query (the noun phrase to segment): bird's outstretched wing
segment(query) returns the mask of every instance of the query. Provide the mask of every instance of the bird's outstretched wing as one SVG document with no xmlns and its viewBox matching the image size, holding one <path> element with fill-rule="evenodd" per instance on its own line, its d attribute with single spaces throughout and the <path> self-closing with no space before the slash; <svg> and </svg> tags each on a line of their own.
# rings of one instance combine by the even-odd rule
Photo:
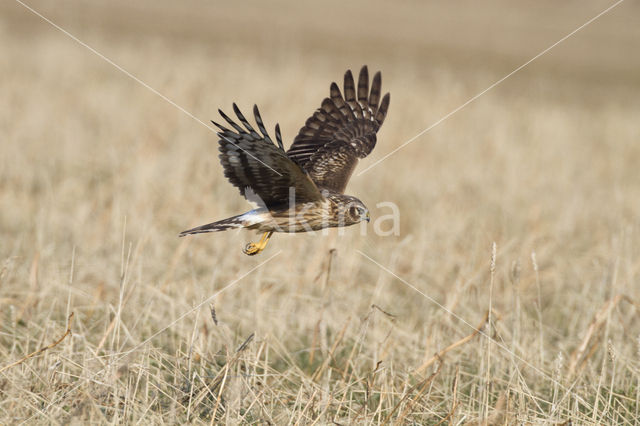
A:
<svg viewBox="0 0 640 426">
<path fill-rule="evenodd" d="M 289 158 L 283 149 L 279 126 L 276 126 L 276 138 L 279 146 L 276 146 L 267 133 L 257 107 L 254 105 L 254 115 L 261 135 L 252 127 L 234 103 L 233 110 L 244 127 L 240 126 L 220 110 L 221 115 L 233 129 L 232 130 L 212 121 L 218 127 L 220 159 L 223 166 L 225 175 L 231 183 L 239 189 L 241 194 L 251 201 L 255 201 L 256 194 L 267 207 L 272 207 L 280 205 L 288 205 L 291 193 L 289 188 L 295 188 L 295 201 L 316 201 L 324 199 L 317 187 L 300 166 Z"/>
<path fill-rule="evenodd" d="M 390 101 L 389 92 L 384 96 L 379 105 L 381 89 L 381 75 L 378 71 L 373 78 L 370 91 L 368 70 L 365 65 L 360 71 L 357 89 L 350 69 L 344 75 L 344 98 L 335 82 L 330 85 L 330 97 L 323 100 L 320 108 L 306 121 L 305 126 L 301 128 L 286 154 L 306 171 L 319 188 L 324 188 L 343 193 L 349 179 L 359 159 L 367 156 L 376 145 L 376 133 L 385 119 Z"/>
</svg>

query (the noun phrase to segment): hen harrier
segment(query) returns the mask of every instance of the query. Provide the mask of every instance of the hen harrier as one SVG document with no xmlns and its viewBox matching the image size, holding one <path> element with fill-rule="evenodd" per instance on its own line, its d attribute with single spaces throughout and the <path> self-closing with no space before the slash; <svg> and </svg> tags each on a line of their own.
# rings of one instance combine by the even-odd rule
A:
<svg viewBox="0 0 640 426">
<path fill-rule="evenodd" d="M 306 122 L 297 135 L 288 151 L 284 150 L 279 125 L 275 125 L 276 145 L 268 135 L 257 107 L 253 111 L 260 134 L 254 130 L 235 104 L 233 109 L 244 128 L 219 110 L 220 114 L 234 130 L 229 129 L 212 121 L 218 128 L 220 158 L 227 178 L 248 201 L 258 201 L 260 207 L 246 213 L 184 231 L 180 235 L 222 231 L 232 228 L 244 228 L 264 233 L 258 243 L 248 243 L 243 252 L 252 256 L 264 250 L 273 232 L 303 232 L 331 227 L 349 226 L 370 219 L 369 211 L 359 199 L 343 193 L 359 159 L 367 156 L 376 145 L 376 134 L 386 116 L 390 100 L 389 92 L 380 101 L 381 85 L 381 73 L 376 73 L 369 88 L 368 70 L 365 66 L 360 70 L 357 89 L 350 69 L 344 76 L 344 98 L 335 82 L 330 85 L 330 96 L 322 101 L 321 106 Z"/>
</svg>

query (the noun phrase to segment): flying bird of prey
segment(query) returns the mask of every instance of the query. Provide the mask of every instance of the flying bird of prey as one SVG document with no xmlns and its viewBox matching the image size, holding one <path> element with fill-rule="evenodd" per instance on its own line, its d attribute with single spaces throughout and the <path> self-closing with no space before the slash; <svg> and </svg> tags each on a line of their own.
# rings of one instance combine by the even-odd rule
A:
<svg viewBox="0 0 640 426">
<path fill-rule="evenodd" d="M 264 249 L 273 232 L 303 232 L 332 227 L 349 226 L 371 218 L 368 209 L 358 198 L 344 194 L 347 183 L 359 160 L 367 156 L 376 146 L 376 134 L 385 119 L 390 101 L 389 92 L 381 98 L 381 75 L 379 71 L 374 75 L 370 88 L 368 69 L 364 65 L 359 74 L 357 88 L 350 70 L 344 74 L 344 97 L 335 81 L 330 87 L 330 94 L 299 131 L 288 151 L 284 150 L 279 125 L 275 125 L 276 146 L 267 132 L 256 105 L 253 110 L 259 133 L 252 127 L 234 102 L 233 109 L 242 126 L 219 110 L 220 114 L 231 128 L 213 122 L 218 128 L 220 159 L 227 178 L 247 200 L 257 202 L 260 207 L 239 215 L 184 231 L 180 235 L 222 231 L 233 228 L 244 228 L 264 233 L 259 242 L 247 244 L 243 251 L 249 255 L 255 255 Z"/>
</svg>

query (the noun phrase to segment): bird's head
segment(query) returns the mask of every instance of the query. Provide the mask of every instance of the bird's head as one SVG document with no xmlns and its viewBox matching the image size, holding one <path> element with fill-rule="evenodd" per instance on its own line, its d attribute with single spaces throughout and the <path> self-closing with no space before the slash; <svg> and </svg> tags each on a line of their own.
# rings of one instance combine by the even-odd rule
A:
<svg viewBox="0 0 640 426">
<path fill-rule="evenodd" d="M 346 213 L 346 220 L 347 224 L 355 224 L 366 220 L 368 223 L 370 220 L 370 214 L 368 209 L 359 199 L 353 198 L 349 204 Z"/>
</svg>

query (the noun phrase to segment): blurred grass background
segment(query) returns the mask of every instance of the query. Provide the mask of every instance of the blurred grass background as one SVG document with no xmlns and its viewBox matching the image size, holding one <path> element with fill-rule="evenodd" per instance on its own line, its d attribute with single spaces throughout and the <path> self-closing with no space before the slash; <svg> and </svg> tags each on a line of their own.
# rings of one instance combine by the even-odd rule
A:
<svg viewBox="0 0 640 426">
<path fill-rule="evenodd" d="M 638 318 L 640 263 L 640 54 L 640 6 L 627 0 L 371 170 L 352 179 L 347 191 L 365 201 L 374 216 L 389 213 L 375 204 L 389 200 L 400 206 L 400 237 L 361 236 L 357 226 L 343 235 L 276 235 L 261 256 L 247 258 L 240 250 L 255 235 L 236 231 L 178 240 L 180 230 L 238 213 L 249 206 L 224 178 L 217 157 L 217 137 L 207 128 L 14 1 L 0 3 L 0 142 L 0 368 L 57 339 L 64 332 L 67 315 L 74 311 L 73 335 L 45 353 L 0 373 L 0 423 L 137 422 L 318 423 L 523 424 L 527 423 L 636 424 L 640 418 L 640 325 Z M 362 161 L 355 175 L 614 3 L 602 1 L 378 2 L 324 3 L 260 2 L 78 1 L 30 1 L 28 5 L 207 124 L 235 101 L 245 111 L 256 102 L 269 129 L 280 122 L 286 146 L 346 69 L 382 70 L 384 91 L 392 92 L 390 111 L 371 156 Z M 492 339 L 477 335 L 428 364 L 434 354 L 470 335 L 492 307 L 492 321 L 482 328 Z M 494 274 L 490 269 L 492 243 L 497 245 Z M 210 316 L 209 305 L 215 306 L 217 325 Z M 386 272 L 359 251 L 397 275 Z M 210 302 L 206 300 L 234 282 Z"/>
</svg>

